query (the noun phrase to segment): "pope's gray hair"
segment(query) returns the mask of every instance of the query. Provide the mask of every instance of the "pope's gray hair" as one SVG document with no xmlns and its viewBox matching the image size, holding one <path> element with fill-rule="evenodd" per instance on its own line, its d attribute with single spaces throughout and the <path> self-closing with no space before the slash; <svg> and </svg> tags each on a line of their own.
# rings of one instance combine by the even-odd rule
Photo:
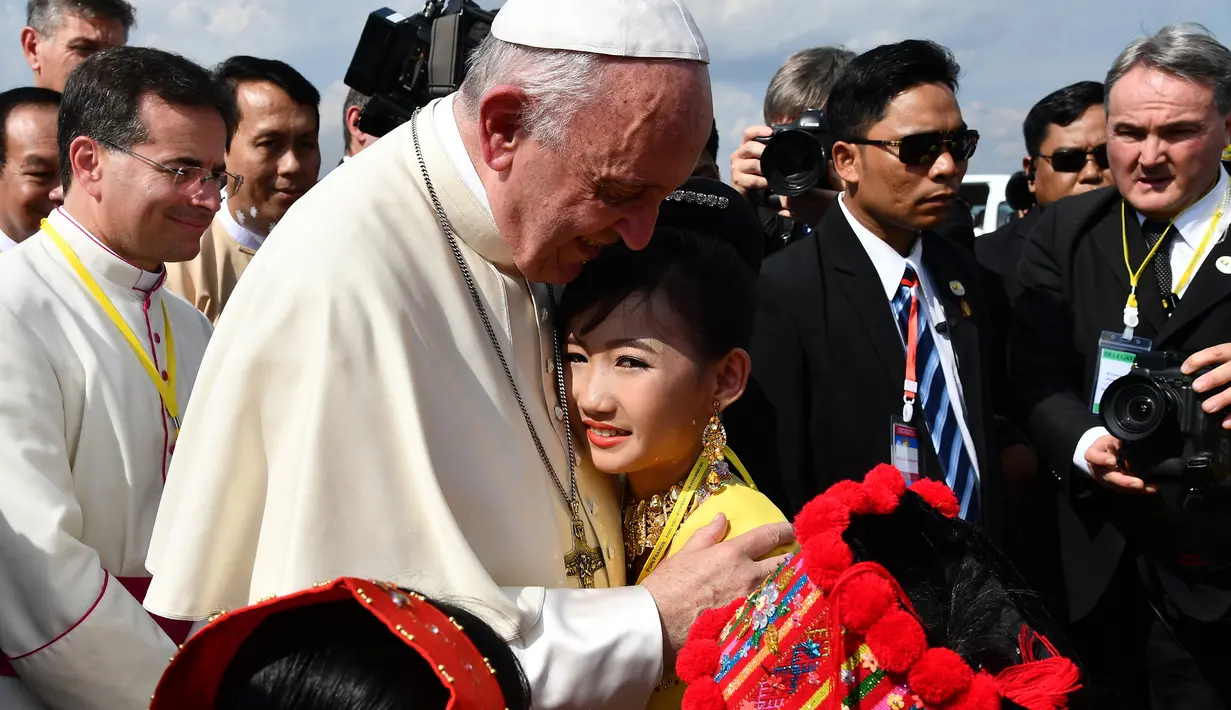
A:
<svg viewBox="0 0 1231 710">
<path fill-rule="evenodd" d="M 1196 23 L 1181 23 L 1166 26 L 1150 37 L 1141 37 L 1130 43 L 1116 59 L 1107 75 L 1105 83 L 1105 98 L 1108 102 L 1113 85 L 1136 66 L 1146 66 L 1183 79 L 1212 87 L 1216 109 L 1222 114 L 1231 113 L 1231 50 L 1219 42 L 1208 29 Z"/>
<path fill-rule="evenodd" d="M 520 88 L 530 99 L 522 114 L 522 123 L 526 131 L 546 146 L 556 148 L 563 145 L 567 127 L 575 114 L 600 96 L 601 72 L 606 64 L 603 57 L 587 53 L 536 48 L 504 42 L 489 34 L 469 57 L 467 75 L 460 89 L 465 115 L 476 120 L 482 95 L 496 86 L 511 85 Z"/>
</svg>

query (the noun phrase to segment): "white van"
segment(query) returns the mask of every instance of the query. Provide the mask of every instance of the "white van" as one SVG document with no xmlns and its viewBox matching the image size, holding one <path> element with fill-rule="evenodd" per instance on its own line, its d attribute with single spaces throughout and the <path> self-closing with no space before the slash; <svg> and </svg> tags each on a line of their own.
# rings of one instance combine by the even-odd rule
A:
<svg viewBox="0 0 1231 710">
<path fill-rule="evenodd" d="M 989 174 L 973 175 L 967 174 L 960 188 L 960 196 L 970 204 L 974 225 L 975 237 L 992 232 L 1011 221 L 1014 215 L 1014 211 L 1006 199 L 1006 187 L 1011 176 L 1007 174 Z"/>
</svg>

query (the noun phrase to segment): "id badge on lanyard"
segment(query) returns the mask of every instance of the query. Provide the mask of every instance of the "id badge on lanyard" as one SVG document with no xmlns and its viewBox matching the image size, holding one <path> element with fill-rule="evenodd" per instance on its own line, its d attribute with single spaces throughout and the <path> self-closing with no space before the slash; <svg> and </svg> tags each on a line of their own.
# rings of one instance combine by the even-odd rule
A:
<svg viewBox="0 0 1231 710">
<path fill-rule="evenodd" d="M 903 404 L 901 413 L 890 418 L 890 461 L 901 473 L 908 487 L 922 478 L 922 458 L 921 454 L 919 428 L 913 425 L 916 418 L 916 409 L 918 386 L 916 360 L 918 336 L 918 298 L 912 293 L 907 332 L 906 355 L 906 370 L 903 387 Z M 905 284 L 914 287 L 916 284 Z"/>
<path fill-rule="evenodd" d="M 1110 331 L 1103 331 L 1099 339 L 1098 365 L 1091 398 L 1090 411 L 1099 416 L 1100 401 L 1109 384 L 1132 371 L 1137 355 L 1152 350 L 1152 341 L 1146 338 Z"/>
</svg>

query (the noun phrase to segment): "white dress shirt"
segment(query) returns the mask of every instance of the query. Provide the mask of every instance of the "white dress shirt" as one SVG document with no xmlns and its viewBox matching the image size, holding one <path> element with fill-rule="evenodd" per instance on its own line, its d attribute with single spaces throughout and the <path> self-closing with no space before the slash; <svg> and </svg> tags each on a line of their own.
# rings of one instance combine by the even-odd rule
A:
<svg viewBox="0 0 1231 710">
<path fill-rule="evenodd" d="M 224 196 L 217 216 L 228 234 L 239 244 L 254 251 L 258 250 L 264 243 L 266 236 L 258 233 L 241 223 L 229 207 L 224 192 Z"/>
<path fill-rule="evenodd" d="M 1169 259 L 1172 277 L 1172 288 L 1175 289 L 1198 248 L 1231 185 L 1227 172 L 1220 169 L 1218 181 L 1213 189 L 1175 219 L 1172 227 L 1172 231 L 1178 231 L 1179 238 L 1169 238 Z M 1110 433 L 1105 427 L 1097 426 L 1088 430 L 1079 440 L 1073 455 L 1073 464 L 1090 475 L 1093 474 L 1085 458 L 1086 453 L 1096 440 Z M 1193 277 L 1200 271 L 1213 247 L 1224 239 L 1231 224 L 1231 208 L 1224 211 L 1218 224 L 1214 229 L 1214 236 L 1197 257 Z M 1191 278 L 1177 294 L 1180 298 L 1195 279 Z M 1138 214 L 1139 224 L 1144 223 L 1145 216 Z"/>
<path fill-rule="evenodd" d="M 934 288 L 922 257 L 923 239 L 916 239 L 909 255 L 904 258 L 887 243 L 873 234 L 852 215 L 845 203 L 845 193 L 840 193 L 838 202 L 846 219 L 875 267 L 885 292 L 889 311 L 892 317 L 892 302 L 897 293 L 908 262 L 918 275 L 919 284 L 916 296 L 921 304 L 941 362 L 950 402 L 956 414 L 960 433 L 975 473 L 979 476 L 978 459 L 968 425 L 958 363 L 947 332 L 937 331 L 935 324 L 946 320 L 943 304 Z"/>
<path fill-rule="evenodd" d="M 6 235 L 4 232 L 0 231 L 0 253 L 3 253 L 17 246 L 18 243 Z"/>
</svg>

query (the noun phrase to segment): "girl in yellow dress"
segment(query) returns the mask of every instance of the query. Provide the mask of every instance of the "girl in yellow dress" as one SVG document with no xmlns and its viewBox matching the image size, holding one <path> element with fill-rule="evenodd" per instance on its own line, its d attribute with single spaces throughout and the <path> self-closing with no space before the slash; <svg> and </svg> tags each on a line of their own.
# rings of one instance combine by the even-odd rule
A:
<svg viewBox="0 0 1231 710">
<path fill-rule="evenodd" d="M 678 551 L 696 531 L 724 513 L 731 538 L 767 523 L 785 522 L 785 516 L 757 488 L 735 454 L 727 446 L 720 413 L 743 394 L 751 371 L 747 345 L 752 333 L 756 275 L 763 240 L 760 224 L 748 203 L 730 187 L 714 180 L 692 179 L 663 204 L 650 246 L 638 252 L 619 244 L 608 248 L 564 289 L 559 318 L 566 344 L 565 364 L 571 416 L 581 455 L 589 456 L 597 470 L 624 477 L 624 537 L 628 579 L 640 583 L 666 558 Z M 684 688 L 668 668 L 648 708 L 679 708 Z"/>
</svg>

